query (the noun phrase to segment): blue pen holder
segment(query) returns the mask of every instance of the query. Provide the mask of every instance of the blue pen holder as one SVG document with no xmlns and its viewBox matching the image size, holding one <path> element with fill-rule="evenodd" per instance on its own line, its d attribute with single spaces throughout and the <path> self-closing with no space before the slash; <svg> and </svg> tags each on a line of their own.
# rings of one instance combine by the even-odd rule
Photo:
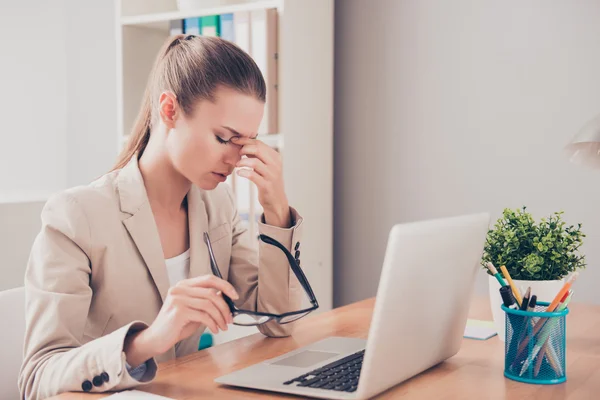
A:
<svg viewBox="0 0 600 400">
<path fill-rule="evenodd" d="M 549 304 L 540 302 L 533 311 L 523 311 L 510 309 L 502 305 L 506 317 L 505 366 L 504 374 L 507 378 L 517 381 L 533 384 L 558 384 L 566 381 L 566 316 L 569 312 L 568 308 L 559 312 L 544 312 Z"/>
</svg>

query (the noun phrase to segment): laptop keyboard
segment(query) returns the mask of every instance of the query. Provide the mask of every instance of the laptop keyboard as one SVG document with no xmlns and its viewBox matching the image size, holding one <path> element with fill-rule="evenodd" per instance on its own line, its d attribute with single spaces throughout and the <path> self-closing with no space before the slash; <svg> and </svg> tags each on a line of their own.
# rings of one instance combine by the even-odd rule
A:
<svg viewBox="0 0 600 400">
<path fill-rule="evenodd" d="M 346 357 L 288 381 L 283 383 L 286 385 L 297 383 L 297 387 L 307 387 L 349 392 L 354 392 L 357 388 L 365 350 L 363 350 Z"/>
</svg>

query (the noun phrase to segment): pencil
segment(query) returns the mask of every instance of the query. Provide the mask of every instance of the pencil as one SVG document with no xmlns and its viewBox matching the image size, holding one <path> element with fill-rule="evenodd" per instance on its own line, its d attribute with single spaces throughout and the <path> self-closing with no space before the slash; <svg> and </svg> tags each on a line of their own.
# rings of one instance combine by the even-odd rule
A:
<svg viewBox="0 0 600 400">
<path fill-rule="evenodd" d="M 548 306 L 544 312 L 553 312 L 561 301 L 567 294 L 573 283 L 578 277 L 578 272 L 575 272 L 567 281 L 559 292 L 556 296 L 552 303 Z M 545 326 L 548 318 L 539 318 L 533 330 L 533 336 L 537 335 L 541 329 Z M 527 336 L 520 344 L 518 350 L 518 355 L 522 353 L 529 342 L 530 336 Z"/>
<path fill-rule="evenodd" d="M 573 283 L 577 278 L 579 273 L 575 272 L 565 283 L 552 302 L 547 308 L 546 312 L 551 312 L 555 310 L 555 309 L 559 304 L 565 295 L 566 294 L 567 294 Z"/>
<path fill-rule="evenodd" d="M 516 286 L 512 280 L 506 268 L 504 265 L 500 267 L 504 276 L 508 282 L 513 292 L 515 298 L 519 306 L 520 307 L 522 303 L 522 299 L 517 287 Z"/>
<path fill-rule="evenodd" d="M 497 270 L 491 262 L 487 262 L 489 263 L 486 263 L 486 266 L 493 276 L 495 276 L 501 286 L 506 286 L 506 284 Z"/>
<path fill-rule="evenodd" d="M 558 356 L 554 348 L 550 343 L 553 338 L 549 338 L 543 345 L 538 355 L 538 359 L 534 368 L 534 378 L 538 375 L 540 370 L 542 361 L 545 355 L 554 371 L 559 376 L 563 375 L 562 368 L 559 362 Z M 569 303 L 573 294 L 573 291 L 569 291 L 563 298 L 557 308 L 558 311 L 561 311 L 565 309 Z"/>
</svg>

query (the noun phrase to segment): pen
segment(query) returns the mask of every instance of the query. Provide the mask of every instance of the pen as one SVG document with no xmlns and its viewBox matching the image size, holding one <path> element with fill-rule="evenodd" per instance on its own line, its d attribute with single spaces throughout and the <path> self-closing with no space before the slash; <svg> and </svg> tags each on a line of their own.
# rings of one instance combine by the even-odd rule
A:
<svg viewBox="0 0 600 400">
<path fill-rule="evenodd" d="M 534 369 L 534 377 L 537 377 L 538 374 L 545 355 L 551 365 L 551 366 L 557 375 L 562 375 L 562 368 L 558 364 L 558 357 L 552 346 L 548 346 L 552 339 L 553 338 L 548 338 L 548 341 L 542 344 Z M 570 300 L 569 296 L 573 293 L 569 292 L 564 295 L 559 304 L 556 311 L 562 311 L 566 306 Z M 542 336 L 545 330 L 549 330 L 554 329 L 557 323 L 553 320 L 551 321 L 554 323 L 546 324 L 543 329 L 540 333 L 540 337 Z M 552 357 L 545 354 L 549 349 L 554 353 Z"/>
<path fill-rule="evenodd" d="M 491 262 L 487 262 L 489 263 L 486 263 L 486 266 L 493 276 L 495 276 L 498 281 L 502 287 L 507 285 L 497 270 Z"/>
<path fill-rule="evenodd" d="M 509 321 L 512 328 L 512 337 L 510 341 L 510 346 L 509 353 L 512 354 L 517 350 L 518 342 L 514 340 L 519 331 L 517 327 L 520 322 L 520 317 L 507 312 L 506 315 Z M 513 310 L 517 310 L 518 308 L 513 296 L 513 294 L 509 286 L 503 286 L 499 289 L 503 302 L 504 306 L 508 308 Z"/>
<path fill-rule="evenodd" d="M 509 286 L 503 286 L 499 289 L 503 302 L 503 304 L 508 308 L 517 310 L 517 305 L 515 304 L 515 300 Z"/>
<path fill-rule="evenodd" d="M 530 322 L 532 317 L 525 317 L 525 321 L 524 326 L 520 333 L 519 337 L 516 344 L 520 344 L 526 336 L 528 332 L 533 326 Z M 528 307 L 526 311 L 530 312 L 534 312 L 537 304 L 537 295 L 532 295 L 529 301 Z M 519 352 L 514 359 L 511 365 L 511 369 L 519 363 L 523 357 Z"/>
<path fill-rule="evenodd" d="M 553 312 L 563 298 L 568 292 L 573 283 L 578 277 L 578 272 L 575 272 L 565 283 L 563 287 L 556 296 L 551 304 L 547 308 L 544 312 Z M 542 329 L 544 325 L 547 321 L 547 318 L 540 318 L 534 328 L 533 335 L 535 335 Z M 525 347 L 528 343 L 528 338 L 526 338 L 519 348 L 519 352 L 522 352 Z"/>
<path fill-rule="evenodd" d="M 531 287 L 528 287 L 528 288 L 524 296 L 523 301 L 521 305 L 520 310 L 527 311 L 530 299 L 531 291 Z"/>
<path fill-rule="evenodd" d="M 554 348 L 551 343 L 553 338 L 549 338 L 542 346 L 534 370 L 534 375 L 536 378 L 539 372 L 544 355 L 546 355 L 546 357 L 550 363 L 553 369 L 558 376 L 562 376 L 562 367 L 559 362 L 558 356 Z M 562 311 L 566 308 L 570 301 L 574 291 L 569 291 L 562 300 L 560 305 L 557 308 L 558 311 Z M 557 324 L 556 322 L 546 328 L 550 330 L 554 328 Z"/>
<path fill-rule="evenodd" d="M 530 300 L 529 300 L 527 309 L 526 311 L 530 312 L 534 312 L 537 302 L 537 297 L 536 295 L 532 295 Z M 529 322 L 531 319 L 531 317 L 526 317 L 526 321 L 525 328 L 522 332 L 518 341 L 519 343 L 522 341 L 530 326 Z"/>
<path fill-rule="evenodd" d="M 527 358 L 521 370 L 520 375 L 523 375 L 533 360 L 537 356 L 541 349 L 546 343 L 549 338 L 551 333 L 554 328 L 558 323 L 558 319 L 555 318 L 546 325 L 544 329 L 540 334 L 537 342 L 533 349 L 532 353 Z M 563 311 L 567 306 L 570 300 L 571 296 L 568 296 L 558 309 L 558 311 Z M 542 358 L 543 354 L 540 354 L 540 358 Z M 540 364 L 541 366 L 541 361 L 537 360 Z M 539 367 L 538 370 L 539 373 Z"/>
<path fill-rule="evenodd" d="M 532 295 L 528 305 L 527 311 L 533 312 L 534 311 L 537 304 L 537 297 L 536 295 Z"/>
<path fill-rule="evenodd" d="M 519 346 L 517 351 L 517 355 L 514 360 L 510 367 L 516 366 L 526 355 L 525 349 L 528 344 L 530 340 L 537 332 L 535 328 L 541 327 L 545 322 L 548 318 L 539 318 L 537 325 L 533 325 L 532 332 L 527 336 L 523 333 L 519 340 Z M 535 311 L 535 306 L 537 302 L 537 296 L 533 295 L 530 301 L 530 306 L 527 311 Z M 533 307 L 531 304 L 533 301 Z"/>
<path fill-rule="evenodd" d="M 500 267 L 504 276 L 508 282 L 508 283 L 512 289 L 513 293 L 518 305 L 521 306 L 522 301 L 521 296 L 518 290 L 518 289 L 512 280 L 508 271 L 504 265 Z"/>
</svg>

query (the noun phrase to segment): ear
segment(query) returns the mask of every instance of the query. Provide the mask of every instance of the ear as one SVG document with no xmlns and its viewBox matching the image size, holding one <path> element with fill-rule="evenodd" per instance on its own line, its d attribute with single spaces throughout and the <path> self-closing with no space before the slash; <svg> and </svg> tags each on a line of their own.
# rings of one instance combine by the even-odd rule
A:
<svg viewBox="0 0 600 400">
<path fill-rule="evenodd" d="M 159 111 L 160 117 L 162 121 L 166 126 L 169 130 L 175 128 L 175 123 L 180 114 L 180 110 L 177 101 L 176 96 L 171 92 L 162 92 L 159 98 Z"/>
</svg>

